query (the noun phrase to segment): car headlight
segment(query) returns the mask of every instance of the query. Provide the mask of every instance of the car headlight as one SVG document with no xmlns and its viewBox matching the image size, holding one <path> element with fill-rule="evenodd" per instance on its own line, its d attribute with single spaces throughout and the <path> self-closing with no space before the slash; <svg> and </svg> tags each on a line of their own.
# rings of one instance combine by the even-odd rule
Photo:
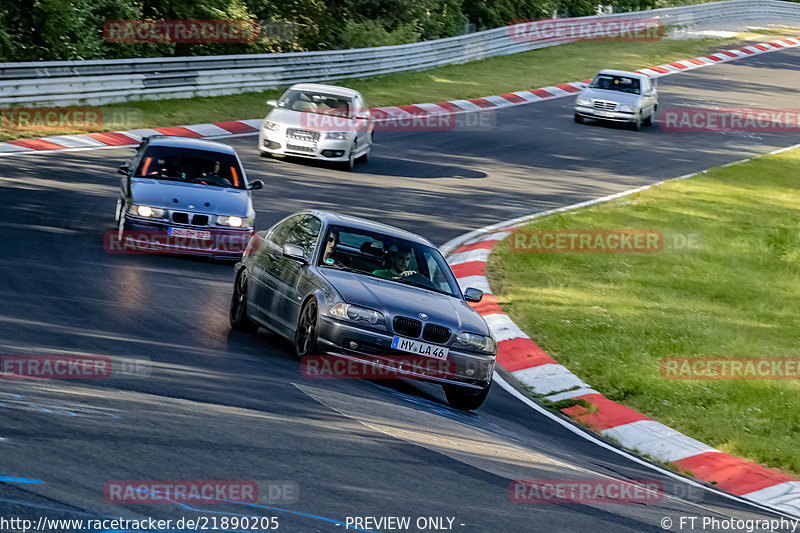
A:
<svg viewBox="0 0 800 533">
<path fill-rule="evenodd" d="M 343 303 L 338 303 L 330 308 L 330 314 L 335 317 L 355 321 L 363 321 L 373 325 L 384 324 L 384 316 L 379 312 L 374 310 Z"/>
<path fill-rule="evenodd" d="M 496 350 L 495 340 L 491 337 L 477 334 L 461 332 L 456 336 L 456 342 L 462 345 L 472 347 L 482 352 L 492 353 Z"/>
<path fill-rule="evenodd" d="M 156 208 L 145 205 L 136 205 L 136 204 L 132 206 L 131 211 L 132 213 L 142 217 L 155 218 L 164 218 L 165 210 L 161 208 Z"/>
<path fill-rule="evenodd" d="M 619 111 L 624 112 L 632 113 L 636 110 L 635 106 L 631 105 L 620 105 L 618 109 Z"/>
<path fill-rule="evenodd" d="M 252 227 L 252 220 L 249 218 L 244 218 L 237 216 L 217 216 L 216 219 L 218 225 L 228 226 L 237 228 L 248 227 Z"/>
<path fill-rule="evenodd" d="M 266 129 L 273 131 L 279 131 L 280 127 L 279 123 L 269 121 L 265 119 L 263 123 L 263 127 Z"/>
<path fill-rule="evenodd" d="M 326 139 L 342 140 L 347 140 L 348 138 L 348 132 L 328 132 L 324 135 Z"/>
<path fill-rule="evenodd" d="M 591 107 L 592 105 L 592 100 L 588 98 L 580 98 L 580 97 L 576 99 L 576 105 L 580 106 L 584 106 Z"/>
</svg>

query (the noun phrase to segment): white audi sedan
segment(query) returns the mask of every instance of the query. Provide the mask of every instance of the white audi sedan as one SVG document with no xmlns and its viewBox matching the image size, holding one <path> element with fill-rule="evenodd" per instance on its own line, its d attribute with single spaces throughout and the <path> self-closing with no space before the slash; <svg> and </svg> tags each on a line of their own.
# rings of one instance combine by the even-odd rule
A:
<svg viewBox="0 0 800 533">
<path fill-rule="evenodd" d="M 357 160 L 366 162 L 370 154 L 373 140 L 373 123 L 371 114 L 362 95 L 358 91 L 330 85 L 302 83 L 291 86 L 278 101 L 270 100 L 266 102 L 274 108 L 266 117 L 260 129 L 258 144 L 261 156 L 292 156 L 310 158 L 337 163 L 347 170 L 352 170 Z"/>
</svg>

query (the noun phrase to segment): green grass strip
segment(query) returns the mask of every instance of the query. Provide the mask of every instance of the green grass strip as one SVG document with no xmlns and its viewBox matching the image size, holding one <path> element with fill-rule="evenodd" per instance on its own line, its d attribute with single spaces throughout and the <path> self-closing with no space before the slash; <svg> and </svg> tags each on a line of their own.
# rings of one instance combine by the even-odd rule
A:
<svg viewBox="0 0 800 533">
<path fill-rule="evenodd" d="M 653 253 L 521 253 L 512 251 L 508 239 L 496 247 L 488 263 L 489 281 L 504 311 L 550 355 L 611 399 L 619 402 L 718 449 L 800 475 L 800 380 L 756 380 L 694 381 L 662 379 L 658 360 L 676 356 L 725 357 L 800 357 L 800 152 L 800 148 L 727 167 L 715 168 L 694 178 L 671 181 L 614 201 L 540 219 L 524 229 L 654 229 L 664 232 L 669 250 Z M 695 246 L 684 246 L 681 236 L 695 235 Z"/>
</svg>

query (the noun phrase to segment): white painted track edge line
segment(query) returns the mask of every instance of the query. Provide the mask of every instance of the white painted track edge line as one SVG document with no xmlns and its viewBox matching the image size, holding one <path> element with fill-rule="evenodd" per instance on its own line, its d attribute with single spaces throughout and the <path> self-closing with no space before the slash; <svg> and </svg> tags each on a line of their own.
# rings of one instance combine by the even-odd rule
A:
<svg viewBox="0 0 800 533">
<path fill-rule="evenodd" d="M 608 444 L 593 434 L 577 427 L 572 423 L 549 411 L 521 393 L 495 372 L 493 378 L 505 391 L 542 415 L 555 422 L 569 431 L 603 448 L 619 455 L 633 462 L 676 480 L 714 493 L 728 499 L 791 519 L 799 518 L 781 510 L 734 495 L 725 491 L 713 488 L 675 473 L 663 467 L 644 460 L 624 450 Z M 688 502 L 696 505 L 700 505 L 695 502 Z"/>
</svg>

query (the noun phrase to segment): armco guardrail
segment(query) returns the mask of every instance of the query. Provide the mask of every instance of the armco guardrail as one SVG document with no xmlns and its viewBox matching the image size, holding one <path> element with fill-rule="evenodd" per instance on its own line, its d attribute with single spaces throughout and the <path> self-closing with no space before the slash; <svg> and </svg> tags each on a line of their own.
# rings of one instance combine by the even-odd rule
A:
<svg viewBox="0 0 800 533">
<path fill-rule="evenodd" d="M 40 106 L 97 105 L 122 101 L 221 95 L 265 90 L 303 81 L 324 81 L 424 69 L 449 64 L 462 63 L 492 56 L 509 54 L 557 44 L 543 41 L 519 42 L 511 39 L 508 26 L 466 35 L 412 44 L 372 48 L 298 53 L 127 59 L 53 62 L 0 63 L 0 106 Z M 728 0 L 719 2 L 610 15 L 616 18 L 659 18 L 663 24 L 676 27 L 731 26 L 769 22 L 787 24 L 800 22 L 800 4 L 783 0 Z M 588 22 L 598 17 L 584 17 Z"/>
</svg>

